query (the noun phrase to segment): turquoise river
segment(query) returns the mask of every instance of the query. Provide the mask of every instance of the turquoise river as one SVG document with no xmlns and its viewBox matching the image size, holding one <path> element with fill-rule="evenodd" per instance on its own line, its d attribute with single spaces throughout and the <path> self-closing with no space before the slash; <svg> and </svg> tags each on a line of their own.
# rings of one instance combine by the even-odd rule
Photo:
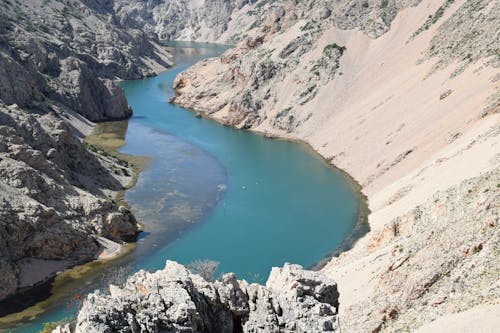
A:
<svg viewBox="0 0 500 333">
<path fill-rule="evenodd" d="M 363 203 L 362 199 L 346 176 L 333 168 L 303 144 L 266 138 L 260 135 L 223 126 L 211 120 L 198 118 L 191 112 L 167 102 L 173 95 L 172 82 L 177 74 L 198 60 L 220 54 L 224 47 L 206 45 L 202 47 L 173 47 L 176 63 L 175 67 L 153 78 L 121 83 L 135 115 L 129 120 L 125 146 L 120 151 L 124 153 L 152 157 L 152 162 L 140 175 L 136 186 L 126 192 L 126 200 L 145 227 L 134 250 L 127 256 L 110 264 L 103 274 L 94 274 L 73 284 L 71 291 L 47 309 L 42 315 L 24 322 L 12 332 L 38 332 L 43 324 L 73 316 L 77 307 L 71 305 L 73 294 L 83 295 L 109 282 L 105 275 L 114 275 L 121 271 L 131 273 L 140 269 L 156 270 L 164 267 L 167 258 L 186 264 L 198 259 L 208 259 L 220 262 L 219 273 L 233 271 L 240 277 L 251 281 L 264 282 L 272 267 L 291 261 L 309 268 L 326 257 L 353 235 Z"/>
</svg>

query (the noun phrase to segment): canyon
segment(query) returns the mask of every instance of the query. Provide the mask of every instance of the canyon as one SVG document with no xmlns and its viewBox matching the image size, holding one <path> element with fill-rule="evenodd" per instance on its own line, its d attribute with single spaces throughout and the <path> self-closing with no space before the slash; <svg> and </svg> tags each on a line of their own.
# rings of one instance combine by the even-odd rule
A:
<svg viewBox="0 0 500 333">
<path fill-rule="evenodd" d="M 457 327 L 484 332 L 497 328 L 500 293 L 499 277 L 500 107 L 499 65 L 500 1 L 357 0 L 195 1 L 32 1 L 20 4 L 2 0 L 0 27 L 0 151 L 2 199 L 0 227 L 0 298 L 5 298 L 24 286 L 21 278 L 26 259 L 67 261 L 69 266 L 96 258 L 103 250 L 99 236 L 115 241 L 131 240 L 138 231 L 135 219 L 128 209 L 112 201 L 113 194 L 124 189 L 133 177 L 130 166 L 86 146 L 80 139 L 91 131 L 92 122 L 128 118 L 131 111 L 114 80 L 148 77 L 172 65 L 169 54 L 159 45 L 160 40 L 188 40 L 234 44 L 223 56 L 204 60 L 177 76 L 174 85 L 176 96 L 172 102 L 229 126 L 260 133 L 268 137 L 303 140 L 334 166 L 346 171 L 360 184 L 371 211 L 368 220 L 371 230 L 349 250 L 327 261 L 318 273 L 307 272 L 296 266 L 284 266 L 283 271 L 295 270 L 295 274 L 314 274 L 315 285 L 334 285 L 339 294 L 326 302 L 316 293 L 306 299 L 311 309 L 328 307 L 328 325 L 320 329 L 350 332 L 408 331 L 450 331 Z M 120 307 L 134 308 L 126 318 L 119 317 L 120 328 L 147 331 L 173 322 L 159 307 L 169 296 L 166 290 L 180 288 L 214 306 L 232 309 L 220 315 L 232 322 L 236 314 L 246 319 L 239 324 L 248 331 L 266 330 L 252 322 L 253 313 L 273 309 L 278 326 L 266 328 L 307 331 L 284 305 L 301 306 L 296 293 L 305 288 L 274 279 L 278 271 L 273 271 L 267 287 L 249 286 L 230 275 L 217 282 L 206 281 L 172 262 L 163 271 L 138 273 L 122 287 L 111 287 L 111 295 L 93 294 L 85 301 L 76 325 L 104 332 Z M 181 309 L 192 316 L 185 331 L 200 330 L 211 321 L 196 298 L 190 309 Z M 245 311 L 235 310 L 234 296 L 254 293 L 278 300 L 279 306 L 263 305 L 260 297 L 242 302 Z M 294 328 L 282 315 L 299 324 Z M 153 313 L 136 310 L 152 307 Z M 179 274 L 180 287 L 173 274 Z"/>
</svg>

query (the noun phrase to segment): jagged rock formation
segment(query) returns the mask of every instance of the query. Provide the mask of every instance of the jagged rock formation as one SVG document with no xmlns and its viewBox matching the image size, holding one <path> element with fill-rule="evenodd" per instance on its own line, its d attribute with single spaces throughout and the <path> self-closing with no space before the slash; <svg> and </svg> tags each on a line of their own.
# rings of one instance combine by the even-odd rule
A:
<svg viewBox="0 0 500 333">
<path fill-rule="evenodd" d="M 303 270 L 300 266 L 287 264 L 282 268 L 273 268 L 265 287 L 237 280 L 235 274 L 224 274 L 220 280 L 210 282 L 195 274 L 175 262 L 167 261 L 166 269 L 151 273 L 142 270 L 129 278 L 122 288 L 110 285 L 110 296 L 98 292 L 91 294 L 87 297 L 79 314 L 76 326 L 76 332 L 155 332 L 159 331 L 190 332 L 337 332 L 339 328 L 337 315 L 338 295 L 336 283 L 321 273 Z"/>
<path fill-rule="evenodd" d="M 132 170 L 130 165 L 111 157 L 87 150 L 81 139 L 92 128 L 90 122 L 126 118 L 132 115 L 121 89 L 114 83 L 115 78 L 132 79 L 150 75 L 168 65 L 168 54 L 158 46 L 156 38 L 135 29 L 124 29 L 116 23 L 112 2 L 42 0 L 23 2 L 0 0 L 0 301 L 20 290 L 42 281 L 61 269 L 94 259 L 103 251 L 99 237 L 120 241 L 133 239 L 138 231 L 135 218 L 125 207 L 119 207 L 111 199 L 114 193 L 123 189 L 131 180 Z"/>
<path fill-rule="evenodd" d="M 360 183 L 369 200 L 371 232 L 359 241 L 355 247 L 327 264 L 323 271 L 339 283 L 341 324 L 346 332 L 415 330 L 438 318 L 441 330 L 460 313 L 464 323 L 478 313 L 483 314 L 482 327 L 498 327 L 498 319 L 492 318 L 489 305 L 499 303 L 500 291 L 494 277 L 500 270 L 496 250 L 500 243 L 498 232 L 498 195 L 499 95 L 499 48 L 500 2 L 484 0 L 464 1 L 315 1 L 301 2 L 285 0 L 257 3 L 251 11 L 256 23 L 239 33 L 240 42 L 218 59 L 206 60 L 179 75 L 175 81 L 177 95 L 173 102 L 232 126 L 264 133 L 269 137 L 280 136 L 304 140 L 333 164 L 347 171 Z"/>
<path fill-rule="evenodd" d="M 13 4 L 9 1 L 2 1 L 2 22 L 0 29 L 2 40 L 0 58 L 0 97 L 5 104 L 17 104 L 22 107 L 32 107 L 48 99 L 59 102 L 93 121 L 127 118 L 130 114 L 123 93 L 112 81 L 116 78 L 127 79 L 135 79 L 154 74 L 155 67 L 167 66 L 167 55 L 144 33 L 136 29 L 122 29 L 114 23 L 116 19 L 112 8 L 101 5 L 90 6 L 81 2 L 33 1 L 28 4 Z"/>
</svg>

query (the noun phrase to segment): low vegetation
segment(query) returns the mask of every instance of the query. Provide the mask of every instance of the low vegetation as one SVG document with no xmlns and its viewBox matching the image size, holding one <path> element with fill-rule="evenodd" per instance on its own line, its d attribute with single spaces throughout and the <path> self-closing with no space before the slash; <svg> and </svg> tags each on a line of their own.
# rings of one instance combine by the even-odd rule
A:
<svg viewBox="0 0 500 333">
<path fill-rule="evenodd" d="M 415 37 L 424 31 L 427 30 L 442 17 L 445 11 L 449 6 L 453 4 L 455 0 L 446 0 L 446 1 L 443 5 L 439 7 L 433 15 L 429 15 L 428 19 L 424 22 L 424 23 L 412 36 L 413 39 Z"/>
<path fill-rule="evenodd" d="M 219 262 L 215 261 L 207 260 L 196 260 L 186 266 L 189 271 L 194 274 L 198 274 L 206 280 L 211 281 L 215 280 L 215 274 L 219 265 Z"/>
</svg>

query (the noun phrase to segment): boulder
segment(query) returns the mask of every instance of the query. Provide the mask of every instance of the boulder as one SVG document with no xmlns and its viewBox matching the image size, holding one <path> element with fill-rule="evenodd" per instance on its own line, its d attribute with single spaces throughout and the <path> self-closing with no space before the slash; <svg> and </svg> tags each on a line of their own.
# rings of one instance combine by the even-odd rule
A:
<svg viewBox="0 0 500 333">
<path fill-rule="evenodd" d="M 114 212 L 110 213 L 106 218 L 104 234 L 108 237 L 114 240 L 131 240 L 137 235 L 138 231 L 137 222 L 135 218 L 131 212 L 127 209 L 121 205 L 122 211 Z"/>
</svg>

